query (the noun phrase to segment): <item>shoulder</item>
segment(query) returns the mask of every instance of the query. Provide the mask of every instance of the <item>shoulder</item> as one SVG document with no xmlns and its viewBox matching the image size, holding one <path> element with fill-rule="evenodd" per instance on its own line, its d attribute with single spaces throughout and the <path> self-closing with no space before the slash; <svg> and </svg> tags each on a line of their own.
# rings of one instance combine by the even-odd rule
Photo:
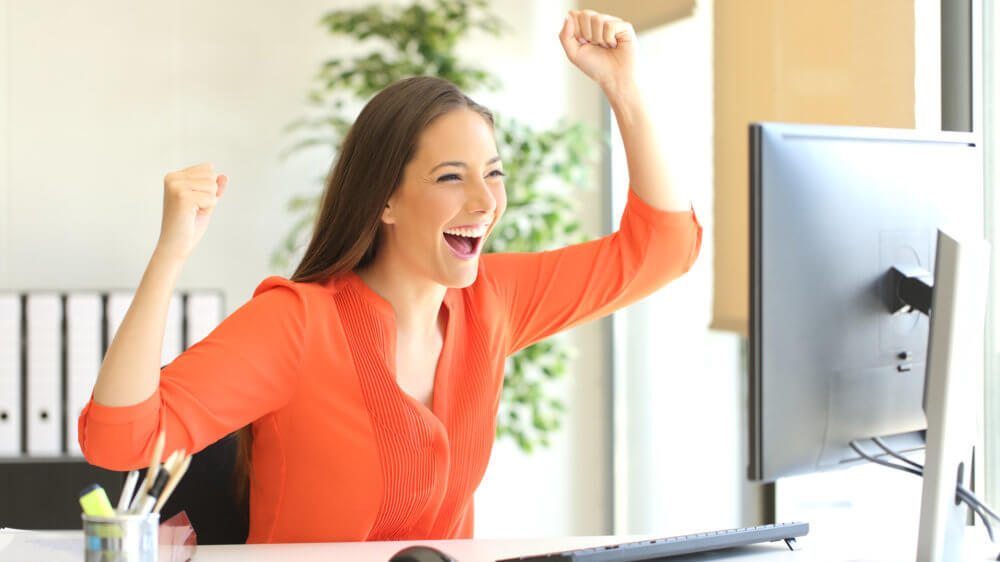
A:
<svg viewBox="0 0 1000 562">
<path fill-rule="evenodd" d="M 280 276 L 271 276 L 264 279 L 257 287 L 254 291 L 253 296 L 255 298 L 264 293 L 275 289 L 284 288 L 289 289 L 293 294 L 302 296 L 304 292 L 304 283 L 299 283 L 292 281 Z M 286 292 L 278 290 L 279 293 Z"/>
<path fill-rule="evenodd" d="M 499 292 L 497 290 L 494 279 L 489 270 L 487 255 L 479 257 L 476 280 L 470 285 L 458 291 L 463 295 L 463 300 L 485 317 L 501 315 L 502 306 Z"/>
<path fill-rule="evenodd" d="M 279 312 L 290 313 L 305 318 L 307 311 L 314 307 L 315 296 L 320 287 L 313 283 L 303 283 L 292 281 L 280 276 L 270 276 L 261 281 L 254 291 L 250 302 L 256 303 L 256 306 L 269 309 L 273 312 Z"/>
<path fill-rule="evenodd" d="M 330 282 L 323 283 L 315 282 L 296 282 L 280 276 L 269 276 L 259 283 L 253 293 L 253 297 L 269 292 L 284 293 L 297 296 L 302 299 L 306 299 L 315 298 L 319 295 L 329 295 L 330 292 L 336 290 L 339 284 Z"/>
<path fill-rule="evenodd" d="M 334 300 L 329 297 L 341 290 L 347 282 L 345 275 L 339 275 L 325 281 L 296 282 L 281 276 L 270 276 L 262 280 L 254 290 L 252 300 L 265 300 L 276 304 L 285 306 L 297 304 L 304 314 L 306 310 L 314 310 L 334 306 Z"/>
</svg>

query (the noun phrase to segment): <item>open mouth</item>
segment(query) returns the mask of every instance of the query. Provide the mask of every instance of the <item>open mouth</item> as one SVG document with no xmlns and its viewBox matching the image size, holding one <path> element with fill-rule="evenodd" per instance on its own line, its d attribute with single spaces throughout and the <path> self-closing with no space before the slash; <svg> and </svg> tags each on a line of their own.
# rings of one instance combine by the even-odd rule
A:
<svg viewBox="0 0 1000 562">
<path fill-rule="evenodd" d="M 454 254 L 461 258 L 466 259 L 470 258 L 479 253 L 481 243 L 484 237 L 469 237 L 443 233 L 445 241 Z"/>
</svg>

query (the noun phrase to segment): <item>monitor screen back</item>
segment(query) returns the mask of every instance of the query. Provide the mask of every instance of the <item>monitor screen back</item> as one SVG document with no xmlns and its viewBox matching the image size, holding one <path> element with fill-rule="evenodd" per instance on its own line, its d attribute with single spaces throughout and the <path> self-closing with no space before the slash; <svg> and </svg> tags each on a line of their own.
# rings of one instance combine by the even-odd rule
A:
<svg viewBox="0 0 1000 562">
<path fill-rule="evenodd" d="M 921 446 L 926 423 L 921 404 L 927 351 L 928 318 L 918 311 L 891 315 L 886 304 L 885 274 L 893 265 L 915 265 L 933 273 L 937 228 L 953 226 L 983 231 L 982 168 L 977 140 L 969 133 L 920 132 L 907 130 L 769 123 L 750 126 L 750 250 L 749 479 L 770 482 L 779 477 L 835 469 L 858 459 L 847 443 L 874 436 L 885 437 L 901 451 Z"/>
</svg>

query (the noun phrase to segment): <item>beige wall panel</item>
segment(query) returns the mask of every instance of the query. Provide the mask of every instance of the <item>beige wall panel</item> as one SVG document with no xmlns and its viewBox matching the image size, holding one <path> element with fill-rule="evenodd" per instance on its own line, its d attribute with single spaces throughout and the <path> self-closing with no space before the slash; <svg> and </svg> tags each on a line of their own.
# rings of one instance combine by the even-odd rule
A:
<svg viewBox="0 0 1000 562">
<path fill-rule="evenodd" d="M 749 293 L 748 124 L 757 121 L 775 121 L 906 128 L 914 128 L 914 0 L 849 0 L 834 2 L 822 0 L 717 0 L 715 14 L 715 227 L 716 245 L 712 328 L 747 334 Z"/>
<path fill-rule="evenodd" d="M 579 9 L 592 9 L 598 12 L 610 14 L 632 23 L 634 28 L 640 32 L 680 19 L 691 16 L 694 10 L 695 0 L 660 0 L 656 1 L 644 0 L 580 0 L 578 3 Z"/>
</svg>

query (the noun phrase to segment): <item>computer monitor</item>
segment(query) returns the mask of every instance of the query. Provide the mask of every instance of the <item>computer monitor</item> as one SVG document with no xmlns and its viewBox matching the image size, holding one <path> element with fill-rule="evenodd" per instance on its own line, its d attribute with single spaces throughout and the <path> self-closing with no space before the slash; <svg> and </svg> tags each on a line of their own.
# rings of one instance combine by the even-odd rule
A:
<svg viewBox="0 0 1000 562">
<path fill-rule="evenodd" d="M 929 133 L 906 130 L 762 123 L 750 125 L 751 278 L 749 479 L 767 481 L 783 476 L 836 469 L 863 460 L 859 443 L 880 436 L 879 447 L 902 452 L 926 446 L 917 547 L 918 562 L 937 562 L 959 559 L 968 511 L 959 501 L 959 486 L 971 483 L 976 384 L 981 382 L 990 245 L 983 239 L 982 163 L 977 139 L 968 133 Z M 866 453 L 864 459 L 887 463 Z"/>
<path fill-rule="evenodd" d="M 982 237 L 983 207 L 981 154 L 978 140 L 972 134 L 797 124 L 757 123 L 750 126 L 750 202 L 749 479 L 756 481 L 841 468 L 861 460 L 848 443 L 878 435 L 899 452 L 923 448 L 927 423 L 922 405 L 929 336 L 929 316 L 919 311 L 890 313 L 896 285 L 890 273 L 894 267 L 918 278 L 920 270 L 933 277 L 938 228 Z"/>
</svg>

